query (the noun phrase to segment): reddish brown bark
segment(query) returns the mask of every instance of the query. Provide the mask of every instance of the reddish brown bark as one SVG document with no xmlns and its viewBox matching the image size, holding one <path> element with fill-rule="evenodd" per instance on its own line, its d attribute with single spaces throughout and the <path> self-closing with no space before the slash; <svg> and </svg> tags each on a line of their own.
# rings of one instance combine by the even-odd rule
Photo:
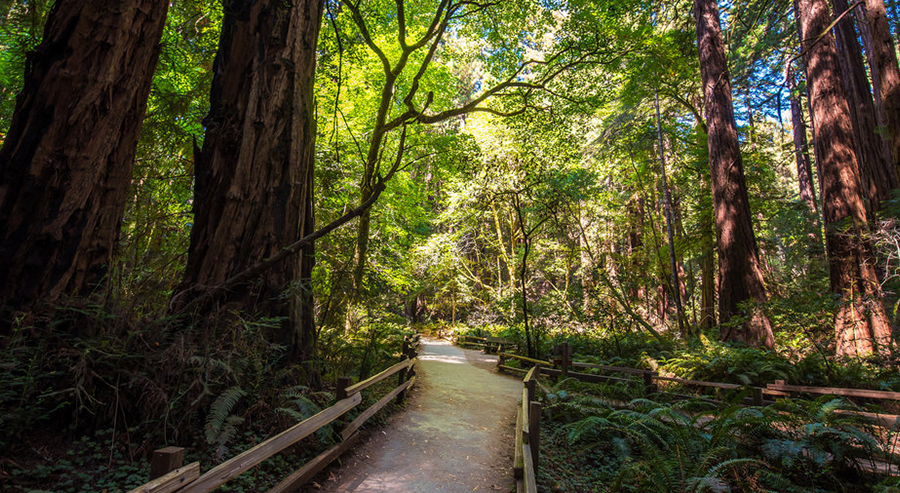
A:
<svg viewBox="0 0 900 493">
<path fill-rule="evenodd" d="M 52 302 L 64 294 L 84 294 L 103 289 L 109 262 L 119 231 L 129 188 L 136 146 L 157 60 L 169 1 L 153 0 L 60 0 L 48 16 L 41 45 L 29 54 L 23 89 L 19 95 L 12 123 L 0 154 L 0 280 L 0 312 L 25 309 L 37 302 Z"/>
<path fill-rule="evenodd" d="M 858 4 L 854 12 L 856 22 L 863 45 L 872 84 L 875 110 L 875 116 L 878 127 L 886 129 L 887 125 L 881 93 L 880 76 L 879 78 L 878 68 L 873 51 L 873 43 L 871 30 L 866 19 L 866 10 L 864 4 Z M 885 140 L 888 140 L 888 148 L 890 153 L 890 146 L 889 137 L 884 136 Z"/>
<path fill-rule="evenodd" d="M 809 157 L 805 123 L 803 119 L 800 94 L 797 90 L 793 71 L 789 64 L 786 74 L 786 78 L 790 95 L 790 102 L 794 150 L 798 176 L 798 184 L 800 197 L 815 215 L 818 211 L 813 183 L 811 163 Z"/>
<path fill-rule="evenodd" d="M 207 129 L 202 150 L 195 158 L 196 177 L 194 210 L 195 218 L 182 291 L 172 300 L 176 308 L 189 301 L 191 295 L 207 287 L 223 284 L 229 277 L 270 256 L 313 230 L 312 196 L 315 131 L 313 96 L 316 45 L 323 7 L 321 0 L 306 0 L 290 3 L 273 0 L 235 0 L 225 12 L 211 95 L 211 110 L 204 122 Z M 252 284 L 231 290 L 224 301 L 229 308 L 253 312 L 266 317 L 290 316 L 292 326 L 289 339 L 293 358 L 301 361 L 310 357 L 314 342 L 311 296 L 308 283 L 313 256 L 312 246 L 305 248 L 301 257 L 287 257 L 282 267 L 265 270 Z"/>
<path fill-rule="evenodd" d="M 732 316 L 740 314 L 738 304 L 748 301 L 757 305 L 747 316 L 741 327 L 722 327 L 722 338 L 729 340 L 742 341 L 752 345 L 774 346 L 774 338 L 770 322 L 759 306 L 767 300 L 759 263 L 756 241 L 754 237 L 738 139 L 717 4 L 715 0 L 694 0 L 694 7 L 708 135 L 709 160 L 711 172 L 719 262 L 719 311 L 720 323 L 728 322 Z"/>
<path fill-rule="evenodd" d="M 900 70 L 892 36 L 890 30 L 883 0 L 865 0 L 866 19 L 871 36 L 873 58 L 878 70 L 873 70 L 873 77 L 877 77 L 886 122 L 889 134 L 895 182 L 900 181 Z"/>
<path fill-rule="evenodd" d="M 826 247 L 829 260 L 832 291 L 840 296 L 842 303 L 835 321 L 836 339 L 836 351 L 839 356 L 870 354 L 877 346 L 886 347 L 890 336 L 890 326 L 881 301 L 881 291 L 871 264 L 871 246 L 864 236 L 867 218 L 856 160 L 852 145 L 853 133 L 850 120 L 850 111 L 839 70 L 838 56 L 831 35 L 827 34 L 816 43 L 816 39 L 831 22 L 826 0 L 799 0 L 797 16 L 800 22 L 810 95 L 810 106 L 816 122 L 815 143 L 819 152 L 823 186 L 823 212 L 826 228 Z"/>
<path fill-rule="evenodd" d="M 876 131 L 875 109 L 865 70 L 860 47 L 850 16 L 845 16 L 836 26 L 834 31 L 839 63 L 850 110 L 851 123 L 854 133 L 854 144 L 859 165 L 864 195 L 868 200 L 869 211 L 878 211 L 881 201 L 888 199 L 892 189 L 897 188 L 897 178 L 892 164 L 889 144 Z M 837 13 L 844 12 L 850 8 L 846 0 L 832 0 Z"/>
</svg>

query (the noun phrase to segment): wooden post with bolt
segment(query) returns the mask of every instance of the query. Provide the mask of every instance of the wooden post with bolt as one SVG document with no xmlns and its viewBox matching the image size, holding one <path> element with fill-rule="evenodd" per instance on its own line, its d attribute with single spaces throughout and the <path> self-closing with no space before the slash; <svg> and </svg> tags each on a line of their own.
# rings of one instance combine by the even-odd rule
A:
<svg viewBox="0 0 900 493">
<path fill-rule="evenodd" d="M 181 467 L 183 464 L 185 448 L 170 446 L 153 451 L 151 462 L 150 481 Z"/>
</svg>

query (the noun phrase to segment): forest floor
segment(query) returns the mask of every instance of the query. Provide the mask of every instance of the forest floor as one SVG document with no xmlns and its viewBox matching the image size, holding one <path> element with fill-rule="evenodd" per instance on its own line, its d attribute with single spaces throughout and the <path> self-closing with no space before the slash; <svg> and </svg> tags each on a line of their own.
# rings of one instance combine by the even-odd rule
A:
<svg viewBox="0 0 900 493">
<path fill-rule="evenodd" d="M 342 466 L 326 472 L 319 484 L 308 488 L 307 492 L 348 493 L 409 492 L 510 492 L 514 487 L 512 468 L 513 439 L 517 404 L 522 388 L 521 380 L 498 374 L 495 368 L 496 357 L 453 346 L 445 340 L 424 339 L 417 372 L 417 381 L 407 406 L 393 416 L 385 427 L 370 434 L 368 440 L 342 461 Z"/>
</svg>

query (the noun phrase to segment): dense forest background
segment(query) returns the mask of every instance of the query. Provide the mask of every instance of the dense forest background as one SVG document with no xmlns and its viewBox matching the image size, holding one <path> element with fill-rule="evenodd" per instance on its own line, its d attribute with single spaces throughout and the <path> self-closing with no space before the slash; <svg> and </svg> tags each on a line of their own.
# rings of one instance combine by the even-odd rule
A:
<svg viewBox="0 0 900 493">
<path fill-rule="evenodd" d="M 0 382 L 0 450 L 34 456 L 33 438 L 103 436 L 123 463 L 142 457 L 162 442 L 193 442 L 219 458 L 241 433 L 262 435 L 325 404 L 337 376 L 365 377 L 391 360 L 409 327 L 464 325 L 517 339 L 528 356 L 545 355 L 560 338 L 578 341 L 605 361 L 648 366 L 679 357 L 679 366 L 742 384 L 777 376 L 814 384 L 842 384 L 899 390 L 892 330 L 900 325 L 900 75 L 895 47 L 900 22 L 897 1 L 754 0 L 727 2 L 382 0 L 24 1 L 0 1 Z"/>
</svg>

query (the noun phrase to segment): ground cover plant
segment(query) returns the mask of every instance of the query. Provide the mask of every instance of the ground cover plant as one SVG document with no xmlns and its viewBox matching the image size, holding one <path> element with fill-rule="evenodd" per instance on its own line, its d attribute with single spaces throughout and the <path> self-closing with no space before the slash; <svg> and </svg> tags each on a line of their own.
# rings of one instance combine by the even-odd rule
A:
<svg viewBox="0 0 900 493">
<path fill-rule="evenodd" d="M 875 460 L 892 463 L 896 437 L 886 439 L 861 419 L 839 412 L 857 407 L 838 399 L 827 398 L 811 401 L 789 399 L 767 407 L 749 407 L 727 404 L 718 408 L 696 399 L 673 403 L 659 402 L 652 396 L 628 399 L 622 389 L 568 380 L 541 383 L 540 398 L 544 407 L 542 421 L 542 463 L 539 476 L 542 491 L 780 491 L 891 491 L 896 479 L 865 473 L 859 465 Z"/>
<path fill-rule="evenodd" d="M 239 451 L 332 402 L 338 377 L 364 378 L 396 362 L 403 336 L 416 329 L 505 338 L 530 358 L 551 359 L 554 346 L 567 341 L 580 361 L 648 369 L 670 376 L 751 386 L 774 382 L 899 391 L 900 261 L 900 73 L 895 46 L 900 28 L 899 0 L 797 0 L 504 0 L 28 0 L 0 2 L 0 479 L 16 488 L 83 490 L 133 486 L 150 451 L 161 444 L 187 445 L 206 465 Z M 773 434 L 792 464 L 777 464 L 760 444 L 751 453 L 683 431 L 684 443 L 648 440 L 647 449 L 626 448 L 629 433 L 621 432 L 622 461 L 605 458 L 576 471 L 587 477 L 632 467 L 641 487 L 662 488 L 657 470 L 683 489 L 791 486 L 826 489 L 826 476 L 804 478 L 797 468 L 824 460 L 824 475 L 853 470 L 835 449 L 826 461 L 817 442 L 800 446 Z M 851 432 L 832 417 L 808 418 L 833 405 L 821 401 L 795 410 L 832 437 Z M 652 457 L 682 446 L 696 471 L 649 467 Z M 641 402 L 633 412 L 677 418 L 676 404 Z M 295 453 L 311 453 L 335 439 L 324 431 Z M 865 410 L 900 413 L 898 408 L 859 401 Z M 624 430 L 629 424 L 603 410 L 603 418 Z"/>
</svg>

